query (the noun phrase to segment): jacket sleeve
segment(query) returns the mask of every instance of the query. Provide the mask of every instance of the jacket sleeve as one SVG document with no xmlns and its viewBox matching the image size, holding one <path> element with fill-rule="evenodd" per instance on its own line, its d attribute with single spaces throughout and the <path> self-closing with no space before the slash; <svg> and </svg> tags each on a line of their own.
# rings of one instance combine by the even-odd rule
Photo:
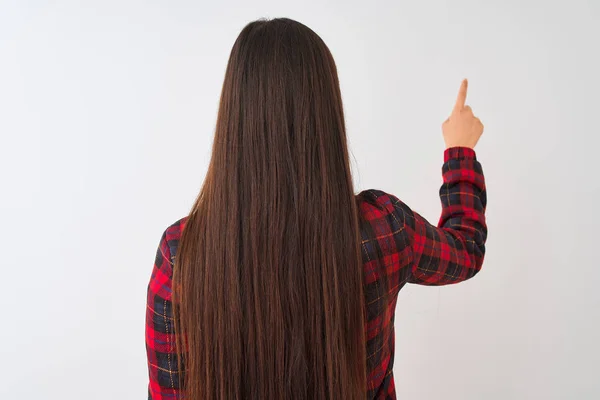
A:
<svg viewBox="0 0 600 400">
<path fill-rule="evenodd" d="M 172 260 L 167 239 L 167 230 L 162 235 L 156 254 L 155 260 L 147 292 L 146 320 L 145 329 L 145 340 L 149 375 L 148 400 L 174 400 L 182 398 L 182 392 L 179 387 L 179 379 L 178 362 L 175 347 L 176 338 L 173 328 L 173 312 L 171 299 L 172 289 Z"/>
<path fill-rule="evenodd" d="M 424 285 L 444 285 L 456 283 L 469 279 L 479 272 L 483 264 L 487 231 L 485 212 L 487 199 L 485 182 L 482 168 L 473 149 L 460 147 L 446 149 L 444 156 L 444 163 L 442 168 L 443 182 L 439 192 L 442 205 L 442 212 L 437 227 L 431 224 L 419 214 L 411 210 L 396 197 L 391 196 L 395 214 L 400 214 L 405 223 L 411 246 L 412 260 L 408 282 Z"/>
</svg>

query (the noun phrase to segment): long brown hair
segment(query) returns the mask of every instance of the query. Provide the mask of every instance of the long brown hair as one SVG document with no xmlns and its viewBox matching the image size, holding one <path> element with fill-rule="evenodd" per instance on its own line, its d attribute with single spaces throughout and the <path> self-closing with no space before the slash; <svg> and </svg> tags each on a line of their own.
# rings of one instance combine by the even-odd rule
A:
<svg viewBox="0 0 600 400">
<path fill-rule="evenodd" d="M 351 176 L 341 94 L 334 59 L 322 39 L 307 26 L 286 18 L 253 21 L 244 27 L 232 48 L 222 89 L 210 164 L 203 186 L 189 214 L 179 244 L 174 270 L 175 327 L 180 335 L 177 345 L 180 363 L 185 370 L 182 384 L 188 399 L 256 399 L 362 399 L 366 396 L 365 323 L 358 217 Z"/>
</svg>

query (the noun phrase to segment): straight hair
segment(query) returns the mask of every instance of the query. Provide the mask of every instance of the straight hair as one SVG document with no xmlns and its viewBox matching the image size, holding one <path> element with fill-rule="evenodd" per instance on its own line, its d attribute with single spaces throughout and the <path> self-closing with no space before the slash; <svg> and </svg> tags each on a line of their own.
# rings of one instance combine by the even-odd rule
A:
<svg viewBox="0 0 600 400">
<path fill-rule="evenodd" d="M 328 48 L 320 37 L 307 26 L 286 17 L 270 20 L 260 19 L 245 26 L 234 43 L 227 66 L 221 94 L 211 158 L 206 178 L 187 218 L 175 259 L 173 292 L 178 361 L 182 371 L 180 384 L 189 400 L 212 399 L 227 400 L 304 399 L 309 400 L 364 399 L 366 395 L 365 314 L 358 214 L 351 174 L 342 101 L 336 66 Z"/>
</svg>

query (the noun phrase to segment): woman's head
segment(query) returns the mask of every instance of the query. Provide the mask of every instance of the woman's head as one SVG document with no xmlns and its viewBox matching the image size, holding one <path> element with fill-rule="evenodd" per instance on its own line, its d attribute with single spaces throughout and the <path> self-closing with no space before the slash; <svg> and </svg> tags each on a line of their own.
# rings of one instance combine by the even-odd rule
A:
<svg viewBox="0 0 600 400">
<path fill-rule="evenodd" d="M 176 328 L 186 341 L 178 343 L 186 374 L 183 382 L 189 399 L 355 399 L 364 397 L 366 391 L 363 295 L 357 212 L 351 177 L 342 104 L 336 67 L 330 52 L 318 35 L 301 23 L 285 18 L 253 21 L 242 30 L 231 51 L 222 90 L 210 165 L 203 187 L 191 210 L 180 242 L 174 270 L 175 285 Z"/>
<path fill-rule="evenodd" d="M 219 173 L 213 168 L 219 168 L 223 173 L 225 160 L 244 167 L 241 172 L 249 180 L 257 180 L 258 184 L 285 183 L 296 185 L 299 180 L 307 180 L 306 174 L 311 173 L 350 179 L 345 127 L 342 103 L 336 67 L 330 51 L 318 35 L 301 23 L 285 18 L 255 21 L 247 25 L 238 36 L 231 52 L 223 84 L 210 173 Z M 269 179 L 264 174 L 277 174 L 277 180 Z M 229 158 L 234 155 L 240 158 L 234 161 Z"/>
</svg>

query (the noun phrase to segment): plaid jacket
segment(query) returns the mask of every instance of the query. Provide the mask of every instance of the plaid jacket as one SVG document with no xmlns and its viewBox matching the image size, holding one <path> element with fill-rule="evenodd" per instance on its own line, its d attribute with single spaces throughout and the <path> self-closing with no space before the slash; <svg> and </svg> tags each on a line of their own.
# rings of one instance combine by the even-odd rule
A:
<svg viewBox="0 0 600 400">
<path fill-rule="evenodd" d="M 396 197 L 380 190 L 365 190 L 357 195 L 361 225 L 365 301 L 368 320 L 366 330 L 368 388 L 367 399 L 396 399 L 393 374 L 394 346 L 394 315 L 398 291 L 407 283 L 427 285 L 443 285 L 457 283 L 473 277 L 480 269 L 483 263 L 487 230 L 485 219 L 486 191 L 482 169 L 472 149 L 455 147 L 444 152 L 443 183 L 439 192 L 442 205 L 442 215 L 436 228 Z M 161 237 L 148 289 L 146 317 L 146 344 L 149 374 L 148 398 L 154 400 L 171 400 L 183 398 L 178 383 L 177 361 L 175 357 L 171 295 L 172 267 L 180 235 L 187 221 L 184 217 L 167 228 Z"/>
</svg>

